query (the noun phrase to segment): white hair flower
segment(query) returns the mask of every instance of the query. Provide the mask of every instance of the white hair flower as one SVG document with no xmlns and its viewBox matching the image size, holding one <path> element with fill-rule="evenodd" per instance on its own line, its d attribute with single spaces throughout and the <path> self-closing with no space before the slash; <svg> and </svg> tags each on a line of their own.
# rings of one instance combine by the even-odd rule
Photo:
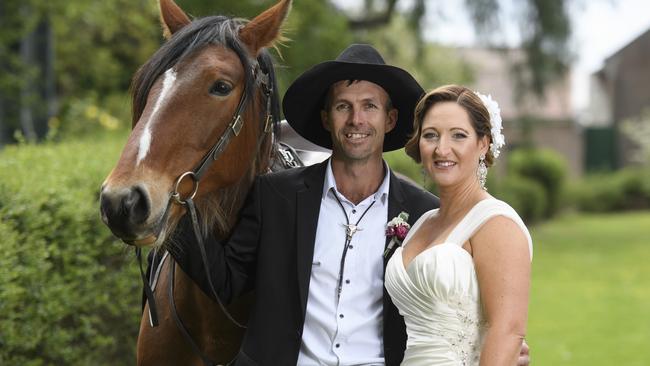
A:
<svg viewBox="0 0 650 366">
<path fill-rule="evenodd" d="M 481 99 L 487 110 L 490 118 L 492 143 L 490 145 L 490 149 L 494 158 L 498 158 L 501 149 L 505 144 L 505 138 L 501 131 L 503 130 L 500 108 L 497 102 L 492 99 L 491 95 L 485 95 L 478 92 L 475 92 L 477 96 Z"/>
</svg>

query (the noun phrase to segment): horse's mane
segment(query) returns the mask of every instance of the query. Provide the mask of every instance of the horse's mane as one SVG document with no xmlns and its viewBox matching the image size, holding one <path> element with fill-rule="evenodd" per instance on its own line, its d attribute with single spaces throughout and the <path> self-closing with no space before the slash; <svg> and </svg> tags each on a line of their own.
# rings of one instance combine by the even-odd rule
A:
<svg viewBox="0 0 650 366">
<path fill-rule="evenodd" d="M 155 81 L 170 68 L 196 51 L 210 45 L 223 45 L 234 51 L 238 56 L 245 70 L 250 70 L 252 65 L 257 62 L 261 70 L 269 75 L 269 82 L 272 87 L 271 104 L 271 113 L 273 117 L 273 132 L 275 139 L 263 132 L 267 109 L 263 107 L 258 118 L 260 122 L 260 138 L 263 140 L 258 142 L 258 151 L 254 154 L 249 169 L 236 184 L 205 195 L 196 202 L 200 217 L 201 232 L 205 238 L 211 230 L 216 237 L 225 237 L 233 226 L 246 195 L 255 176 L 265 172 L 268 168 L 270 158 L 276 149 L 275 141 L 279 140 L 280 124 L 280 110 L 279 95 L 272 57 L 266 49 L 262 50 L 255 61 L 249 54 L 246 47 L 239 38 L 239 30 L 247 21 L 243 19 L 220 16 L 210 16 L 194 20 L 173 35 L 136 73 L 131 84 L 133 126 L 137 123 L 145 107 L 148 95 Z M 255 81 L 250 72 L 245 72 L 246 93 L 249 103 L 255 103 L 256 94 Z M 177 222 L 170 223 L 169 232 L 173 232 Z"/>
</svg>

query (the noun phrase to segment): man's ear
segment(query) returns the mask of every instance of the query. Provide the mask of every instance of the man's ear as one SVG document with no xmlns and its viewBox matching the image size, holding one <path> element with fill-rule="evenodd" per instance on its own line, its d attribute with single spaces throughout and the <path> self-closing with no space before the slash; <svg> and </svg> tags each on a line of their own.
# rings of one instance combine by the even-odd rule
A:
<svg viewBox="0 0 650 366">
<path fill-rule="evenodd" d="M 398 110 L 394 108 L 392 110 L 388 111 L 388 118 L 385 133 L 389 132 L 395 128 L 398 117 Z"/>
<path fill-rule="evenodd" d="M 328 114 L 325 110 L 321 110 L 320 113 L 321 121 L 322 125 L 325 130 L 330 131 Z"/>
</svg>

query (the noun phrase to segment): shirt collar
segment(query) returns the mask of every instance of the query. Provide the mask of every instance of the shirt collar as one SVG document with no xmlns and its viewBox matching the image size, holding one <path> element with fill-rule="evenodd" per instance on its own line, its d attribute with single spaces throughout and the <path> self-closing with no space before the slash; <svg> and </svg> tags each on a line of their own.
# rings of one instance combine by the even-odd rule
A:
<svg viewBox="0 0 650 366">
<path fill-rule="evenodd" d="M 339 197 L 343 199 L 345 197 L 336 189 L 336 182 L 333 173 L 331 165 L 331 158 L 328 160 L 325 177 L 325 181 L 323 187 L 322 198 L 326 197 L 329 191 L 335 192 Z M 373 195 L 375 200 L 381 199 L 381 202 L 384 203 L 388 196 L 389 189 L 390 183 L 390 170 L 386 162 L 382 160 L 384 167 L 385 174 L 383 180 L 378 189 Z"/>
</svg>

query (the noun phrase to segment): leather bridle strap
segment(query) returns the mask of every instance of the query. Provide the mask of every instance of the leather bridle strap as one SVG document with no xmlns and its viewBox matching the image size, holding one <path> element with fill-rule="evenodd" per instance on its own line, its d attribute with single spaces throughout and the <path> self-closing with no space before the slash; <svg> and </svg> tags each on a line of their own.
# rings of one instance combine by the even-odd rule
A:
<svg viewBox="0 0 650 366">
<path fill-rule="evenodd" d="M 211 293 L 228 319 L 237 326 L 245 329 L 246 327 L 234 319 L 223 304 L 212 282 L 204 241 L 198 223 L 198 217 L 193 199 L 198 189 L 198 182 L 212 164 L 225 149 L 232 139 L 240 134 L 243 124 L 242 114 L 248 101 L 247 90 L 245 86 L 240 100 L 231 120 L 222 136 L 205 155 L 197 166 L 191 171 L 184 173 L 177 178 L 174 189 L 170 198 L 170 202 L 174 201 L 179 204 L 186 206 L 190 215 L 194 232 Z M 178 315 L 173 297 L 175 264 L 172 259 L 170 273 L 169 298 L 172 316 L 181 333 L 193 350 L 201 359 L 206 366 L 215 365 L 201 350 L 191 336 Z M 260 69 L 258 63 L 253 69 L 254 84 L 259 83 L 266 99 L 266 111 L 265 124 L 261 132 L 266 133 L 271 131 L 271 123 L 274 117 L 271 109 L 272 87 L 269 73 Z M 193 191 L 189 197 L 183 200 L 180 196 L 178 189 L 181 181 L 188 175 L 192 178 L 194 185 Z M 147 299 L 150 304 L 150 309 L 153 314 L 152 318 L 156 319 L 151 326 L 157 326 L 157 318 L 155 301 L 147 282 L 142 274 Z"/>
<path fill-rule="evenodd" d="M 207 355 L 204 354 L 196 343 L 192 338 L 179 316 L 176 307 L 175 302 L 173 298 L 174 294 L 175 268 L 176 264 L 174 259 L 171 257 L 170 266 L 168 296 L 170 305 L 171 315 L 184 338 L 192 349 L 194 353 L 200 357 L 205 366 L 216 366 L 216 363 L 212 362 Z"/>
<path fill-rule="evenodd" d="M 221 137 L 203 158 L 193 171 L 195 180 L 199 181 L 203 175 L 211 165 L 225 149 L 233 138 L 239 135 L 243 125 L 243 119 L 242 115 L 248 101 L 248 91 L 245 85 L 243 92 L 237 107 L 229 124 Z M 270 132 L 270 122 L 273 117 L 271 109 L 271 91 L 269 74 L 263 70 L 256 64 L 252 71 L 254 84 L 260 84 L 265 95 L 266 101 L 266 117 L 263 132 Z"/>
<path fill-rule="evenodd" d="M 149 313 L 150 323 L 152 327 L 156 327 L 159 323 L 156 303 L 154 299 L 153 293 L 150 285 L 146 278 L 143 268 L 142 263 L 141 248 L 137 247 L 135 250 L 136 255 L 139 265 L 140 272 L 146 298 L 149 305 Z"/>
<path fill-rule="evenodd" d="M 241 97 L 232 119 L 221 137 L 206 154 L 198 165 L 193 171 L 196 181 L 200 180 L 202 176 L 228 145 L 232 138 L 238 136 L 243 125 L 243 119 L 241 115 L 246 105 L 247 99 L 247 89 L 245 86 Z"/>
<path fill-rule="evenodd" d="M 246 328 L 232 317 L 223 304 L 215 289 L 210 275 L 207 255 L 204 242 L 199 229 L 195 205 L 192 199 L 188 198 L 185 202 L 191 217 L 194 233 L 201 256 L 202 263 L 206 272 L 207 280 L 211 291 L 222 311 L 231 322 L 241 328 Z M 168 291 L 168 295 L 172 317 L 181 333 L 196 355 L 198 355 L 206 366 L 212 366 L 217 365 L 202 351 L 199 346 L 193 338 L 178 315 L 174 299 L 174 287 L 175 261 L 171 257 L 170 268 L 170 275 Z"/>
<path fill-rule="evenodd" d="M 232 323 L 241 328 L 245 329 L 246 327 L 234 319 L 223 304 L 214 286 L 209 268 L 210 268 L 203 238 L 200 232 L 198 221 L 198 217 L 196 212 L 196 208 L 192 199 L 187 199 L 186 204 L 191 217 L 194 233 L 201 256 L 202 263 L 206 273 L 207 281 L 212 294 L 223 312 Z"/>
</svg>

